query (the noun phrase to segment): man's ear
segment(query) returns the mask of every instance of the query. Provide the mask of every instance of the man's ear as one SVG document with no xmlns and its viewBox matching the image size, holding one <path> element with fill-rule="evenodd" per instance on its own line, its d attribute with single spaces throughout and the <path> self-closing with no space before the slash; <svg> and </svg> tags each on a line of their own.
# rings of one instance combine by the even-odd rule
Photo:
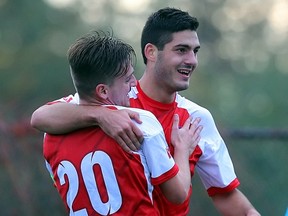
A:
<svg viewBox="0 0 288 216">
<path fill-rule="evenodd" d="M 151 44 L 152 43 L 147 43 L 145 46 L 144 51 L 145 57 L 146 55 L 147 60 L 153 61 L 154 62 L 156 60 L 158 52 L 158 50 L 155 45 Z"/>
<path fill-rule="evenodd" d="M 108 97 L 108 86 L 104 84 L 98 84 L 96 87 L 95 92 L 97 97 L 104 99 L 107 99 Z"/>
</svg>

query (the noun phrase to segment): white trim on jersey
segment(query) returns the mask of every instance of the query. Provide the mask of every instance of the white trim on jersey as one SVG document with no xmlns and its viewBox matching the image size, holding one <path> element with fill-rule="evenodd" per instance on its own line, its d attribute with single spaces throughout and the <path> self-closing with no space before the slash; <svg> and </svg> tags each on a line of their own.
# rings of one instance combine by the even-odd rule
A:
<svg viewBox="0 0 288 216">
<path fill-rule="evenodd" d="M 144 139 L 141 145 L 141 149 L 136 153 L 140 155 L 145 174 L 147 181 L 148 189 L 150 197 L 153 203 L 152 196 L 153 186 L 151 183 L 151 179 L 156 179 L 160 177 L 165 173 L 166 173 L 170 170 L 175 166 L 175 162 L 173 158 L 169 156 L 168 151 L 168 145 L 166 141 L 162 126 L 156 118 L 152 113 L 145 110 L 134 108 L 127 107 L 115 106 L 118 110 L 123 109 L 128 109 L 133 111 L 138 112 L 140 118 L 142 121 L 141 125 L 133 121 L 143 133 L 143 137 Z"/>
<path fill-rule="evenodd" d="M 213 118 L 210 112 L 206 109 L 182 96 L 177 93 L 175 99 L 178 105 L 178 107 L 186 109 L 192 118 L 201 117 L 201 125 L 203 125 L 203 129 L 201 133 L 201 139 L 199 143 L 199 146 L 202 152 L 202 154 L 198 161 L 196 165 L 196 171 L 199 175 L 202 182 L 206 189 L 206 190 L 212 187 L 220 188 L 224 188 L 228 186 L 236 177 L 232 161 L 225 143 L 220 135 L 216 126 Z M 129 98 L 137 98 L 138 91 L 136 87 L 132 87 L 131 91 L 129 93 Z M 77 92 L 74 96 L 70 95 L 69 97 L 70 103 L 79 103 L 79 98 Z"/>
<path fill-rule="evenodd" d="M 198 146 L 202 149 L 202 154 L 196 165 L 196 170 L 200 177 L 206 189 L 212 187 L 223 188 L 229 185 L 236 177 L 236 176 L 232 162 L 226 146 L 220 134 L 219 133 L 212 116 L 208 110 L 177 94 L 176 99 L 178 106 L 187 110 L 191 117 L 195 118 L 200 117 L 201 119 L 201 125 L 203 125 L 203 129 L 201 133 L 201 139 Z"/>
<path fill-rule="evenodd" d="M 139 124 L 133 120 L 132 120 L 142 132 L 144 139 L 141 145 L 141 149 L 133 153 L 139 154 L 143 165 L 148 187 L 148 191 L 151 201 L 153 202 L 152 196 L 152 192 L 154 188 L 151 182 L 151 179 L 158 179 L 157 183 L 164 183 L 162 179 L 158 180 L 160 178 L 166 175 L 168 171 L 172 170 L 174 166 L 178 167 L 175 163 L 174 159 L 170 156 L 169 152 L 169 148 L 165 138 L 164 132 L 162 126 L 155 116 L 151 112 L 141 109 L 113 105 L 113 107 L 117 108 L 118 110 L 127 109 L 137 112 L 142 122 L 143 123 Z M 57 102 L 63 102 L 75 104 L 79 104 L 79 96 L 76 92 L 75 95 L 70 95 L 66 97 L 53 101 L 52 103 Z M 106 106 L 111 106 L 110 104 Z"/>
</svg>

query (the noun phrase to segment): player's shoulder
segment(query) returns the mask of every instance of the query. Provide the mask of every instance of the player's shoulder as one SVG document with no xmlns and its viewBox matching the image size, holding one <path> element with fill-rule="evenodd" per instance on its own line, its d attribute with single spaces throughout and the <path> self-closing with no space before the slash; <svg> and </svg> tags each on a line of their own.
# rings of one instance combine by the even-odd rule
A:
<svg viewBox="0 0 288 216">
<path fill-rule="evenodd" d="M 158 122 L 159 123 L 157 119 L 154 114 L 149 111 L 137 108 L 128 107 L 116 106 L 115 107 L 119 110 L 125 109 L 133 111 L 138 113 L 142 121 L 145 120 L 145 123 L 147 120 L 147 123 L 152 122 L 152 124 L 156 122 Z"/>
<path fill-rule="evenodd" d="M 209 110 L 206 108 L 186 98 L 182 96 L 178 93 L 177 92 L 175 101 L 177 102 L 177 106 L 180 108 L 186 109 L 190 115 L 195 115 L 199 116 L 203 118 L 204 117 L 208 117 L 208 118 L 212 117 L 212 116 Z"/>
<path fill-rule="evenodd" d="M 160 133 L 163 129 L 160 123 L 157 119 L 154 114 L 149 111 L 137 108 L 114 106 L 118 109 L 128 109 L 138 113 L 141 121 L 143 122 L 141 124 L 135 123 L 142 131 L 145 137 L 147 134 L 148 136 L 152 136 Z"/>
<path fill-rule="evenodd" d="M 78 93 L 76 93 L 73 95 L 71 94 L 67 96 L 65 96 L 59 99 L 57 99 L 53 101 L 46 103 L 48 104 L 52 104 L 61 102 L 64 103 L 79 104 L 79 97 Z"/>
</svg>

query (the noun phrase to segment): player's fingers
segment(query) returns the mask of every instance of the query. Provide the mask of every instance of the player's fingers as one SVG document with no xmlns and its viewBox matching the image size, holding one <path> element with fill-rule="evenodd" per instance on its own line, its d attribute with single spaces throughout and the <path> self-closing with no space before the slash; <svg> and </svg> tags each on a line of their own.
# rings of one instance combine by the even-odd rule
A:
<svg viewBox="0 0 288 216">
<path fill-rule="evenodd" d="M 183 126 L 183 128 L 189 129 L 190 127 L 190 126 L 192 119 L 191 117 L 188 117 L 185 122 Z"/>
<path fill-rule="evenodd" d="M 123 150 L 129 153 L 130 153 L 134 150 L 131 150 L 131 149 L 121 137 L 118 137 L 116 140 L 117 142 Z"/>
<path fill-rule="evenodd" d="M 198 145 L 201 138 L 199 135 L 194 141 L 194 145 L 197 146 Z"/>
<path fill-rule="evenodd" d="M 136 150 L 140 149 L 141 145 L 141 143 L 143 140 L 143 134 L 141 130 L 135 125 L 133 123 L 132 131 L 130 130 L 126 132 L 126 136 L 123 137 L 125 138 L 128 146 L 129 143 L 129 145 L 133 145 L 136 149 Z M 132 148 L 131 150 L 133 150 Z"/>
<path fill-rule="evenodd" d="M 133 151 L 137 151 L 138 150 L 135 146 L 133 142 L 129 136 L 127 135 L 130 133 L 125 132 L 127 133 L 125 133 L 121 136 L 126 145 L 129 149 Z"/>
<path fill-rule="evenodd" d="M 201 131 L 203 130 L 203 126 L 201 125 L 199 125 L 196 130 L 195 133 L 199 135 L 200 135 Z"/>
<path fill-rule="evenodd" d="M 195 146 L 199 144 L 201 138 L 200 134 L 203 128 L 203 126 L 201 125 L 199 126 L 198 126 L 195 132 L 192 137 L 193 137 L 192 140 L 194 146 Z"/>
<path fill-rule="evenodd" d="M 126 130 L 126 133 L 128 137 L 128 138 L 127 142 L 130 138 L 130 140 L 137 149 L 139 149 L 141 144 L 143 141 L 143 132 L 133 123 L 131 123 L 130 126 L 132 131 L 128 130 Z M 126 111 L 131 119 L 135 120 L 137 123 L 141 124 L 142 122 L 140 118 L 140 117 L 139 113 L 131 110 L 126 110 Z"/>
<path fill-rule="evenodd" d="M 140 118 L 140 117 L 139 113 L 131 110 L 127 110 L 127 112 L 130 118 L 134 120 L 138 123 L 141 124 L 142 122 Z"/>
<path fill-rule="evenodd" d="M 133 131 L 132 135 L 130 135 L 131 140 L 134 144 L 138 145 L 142 145 L 140 144 L 142 143 L 144 138 L 143 136 L 143 133 L 134 123 L 132 126 L 132 133 Z M 140 149 L 140 146 L 139 147 Z"/>
<path fill-rule="evenodd" d="M 190 122 L 189 129 L 193 130 L 193 132 L 195 132 L 201 120 L 201 118 L 197 117 L 196 119 Z"/>
<path fill-rule="evenodd" d="M 175 129 L 179 129 L 179 115 L 177 114 L 175 114 L 173 118 L 173 123 L 172 128 Z"/>
</svg>

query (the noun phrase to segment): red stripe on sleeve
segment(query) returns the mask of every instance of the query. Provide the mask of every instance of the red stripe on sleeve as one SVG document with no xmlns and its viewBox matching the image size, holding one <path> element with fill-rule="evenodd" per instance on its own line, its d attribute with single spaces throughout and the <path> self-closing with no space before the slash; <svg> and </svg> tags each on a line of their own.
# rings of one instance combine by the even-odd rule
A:
<svg viewBox="0 0 288 216">
<path fill-rule="evenodd" d="M 228 186 L 223 188 L 211 187 L 207 190 L 209 196 L 213 196 L 217 194 L 221 194 L 229 192 L 233 190 L 239 186 L 240 184 L 239 180 L 236 177 Z"/>
</svg>

